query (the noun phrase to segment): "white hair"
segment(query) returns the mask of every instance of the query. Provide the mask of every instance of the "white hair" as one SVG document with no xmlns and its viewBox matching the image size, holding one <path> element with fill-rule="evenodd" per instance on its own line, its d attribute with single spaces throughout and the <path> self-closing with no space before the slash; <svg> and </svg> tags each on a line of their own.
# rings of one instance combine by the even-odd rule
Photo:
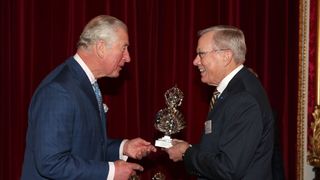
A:
<svg viewBox="0 0 320 180">
<path fill-rule="evenodd" d="M 83 48 L 88 48 L 90 45 L 99 40 L 103 40 L 108 45 L 106 46 L 111 46 L 118 38 L 117 34 L 116 33 L 119 28 L 121 28 L 127 31 L 127 26 L 120 20 L 114 17 L 105 15 L 101 15 L 92 19 L 85 27 L 83 31 L 77 44 L 78 48 L 82 47 Z"/>
<path fill-rule="evenodd" d="M 213 26 L 205 29 L 198 32 L 199 36 L 201 36 L 204 34 L 208 32 L 213 32 L 212 42 L 213 44 L 212 45 L 219 49 L 229 49 L 232 51 L 235 61 L 239 63 L 244 63 L 245 60 L 246 50 L 245 38 L 243 32 L 239 29 L 235 27 L 231 26 L 221 25 L 217 25 L 219 26 Z"/>
</svg>

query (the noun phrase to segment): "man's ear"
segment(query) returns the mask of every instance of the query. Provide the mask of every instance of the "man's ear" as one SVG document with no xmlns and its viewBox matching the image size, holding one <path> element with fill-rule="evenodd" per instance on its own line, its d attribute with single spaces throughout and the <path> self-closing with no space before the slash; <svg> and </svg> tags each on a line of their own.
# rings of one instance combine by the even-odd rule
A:
<svg viewBox="0 0 320 180">
<path fill-rule="evenodd" d="M 230 64 L 232 60 L 233 54 L 230 50 L 226 50 L 224 53 L 223 57 L 223 61 L 226 66 Z"/>
<path fill-rule="evenodd" d="M 105 51 L 106 45 L 105 47 L 105 42 L 101 40 L 98 40 L 95 45 L 96 53 L 98 57 L 102 59 L 102 57 L 103 59 L 105 55 Z"/>
</svg>

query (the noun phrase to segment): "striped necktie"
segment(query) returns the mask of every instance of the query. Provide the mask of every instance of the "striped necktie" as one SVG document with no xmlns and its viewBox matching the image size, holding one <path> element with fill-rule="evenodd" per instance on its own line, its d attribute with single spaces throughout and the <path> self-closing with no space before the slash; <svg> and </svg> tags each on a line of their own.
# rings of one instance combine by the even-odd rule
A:
<svg viewBox="0 0 320 180">
<path fill-rule="evenodd" d="M 210 103 L 210 107 L 209 111 L 211 111 L 213 108 L 216 101 L 220 94 L 221 93 L 217 90 L 216 89 L 213 93 Z"/>
</svg>

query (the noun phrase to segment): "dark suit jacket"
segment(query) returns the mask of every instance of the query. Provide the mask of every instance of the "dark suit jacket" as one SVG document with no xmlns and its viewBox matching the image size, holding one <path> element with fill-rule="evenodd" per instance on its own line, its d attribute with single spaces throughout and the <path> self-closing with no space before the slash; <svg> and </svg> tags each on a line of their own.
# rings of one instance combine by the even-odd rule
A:
<svg viewBox="0 0 320 180">
<path fill-rule="evenodd" d="M 187 149 L 184 157 L 184 161 L 187 171 L 192 174 L 196 175 L 201 179 L 224 179 L 265 180 L 272 179 L 271 165 L 271 161 L 273 149 L 273 115 L 265 91 L 256 77 L 250 72 L 246 68 L 242 68 L 232 79 L 217 101 L 212 111 L 208 113 L 208 120 L 212 120 L 212 133 L 204 133 L 199 144 Z"/>
<path fill-rule="evenodd" d="M 108 161 L 116 161 L 119 157 L 119 147 L 122 140 L 114 140 L 107 138 L 104 132 L 106 127 L 102 125 L 106 118 L 101 118 L 99 111 L 98 104 L 91 84 L 87 76 L 79 64 L 73 58 L 69 58 L 66 62 L 58 67 L 47 76 L 40 84 L 32 98 L 29 110 L 29 115 L 25 154 L 21 179 L 31 180 L 44 179 L 78 179 L 98 179 L 105 180 L 107 176 L 109 169 Z"/>
</svg>

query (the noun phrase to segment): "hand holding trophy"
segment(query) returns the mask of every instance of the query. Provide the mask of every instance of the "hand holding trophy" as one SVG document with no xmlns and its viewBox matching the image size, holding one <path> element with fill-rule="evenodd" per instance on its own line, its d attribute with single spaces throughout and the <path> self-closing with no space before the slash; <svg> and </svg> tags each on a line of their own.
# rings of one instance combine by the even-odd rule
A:
<svg viewBox="0 0 320 180">
<path fill-rule="evenodd" d="M 183 98 L 183 93 L 180 89 L 175 86 L 165 92 L 165 98 L 167 107 L 163 109 L 160 110 L 156 115 L 155 128 L 165 134 L 165 136 L 155 141 L 155 146 L 160 147 L 166 148 L 170 148 L 172 145 L 171 141 L 172 141 L 170 135 L 180 132 L 185 126 L 183 115 L 175 108 L 181 105 Z"/>
</svg>

